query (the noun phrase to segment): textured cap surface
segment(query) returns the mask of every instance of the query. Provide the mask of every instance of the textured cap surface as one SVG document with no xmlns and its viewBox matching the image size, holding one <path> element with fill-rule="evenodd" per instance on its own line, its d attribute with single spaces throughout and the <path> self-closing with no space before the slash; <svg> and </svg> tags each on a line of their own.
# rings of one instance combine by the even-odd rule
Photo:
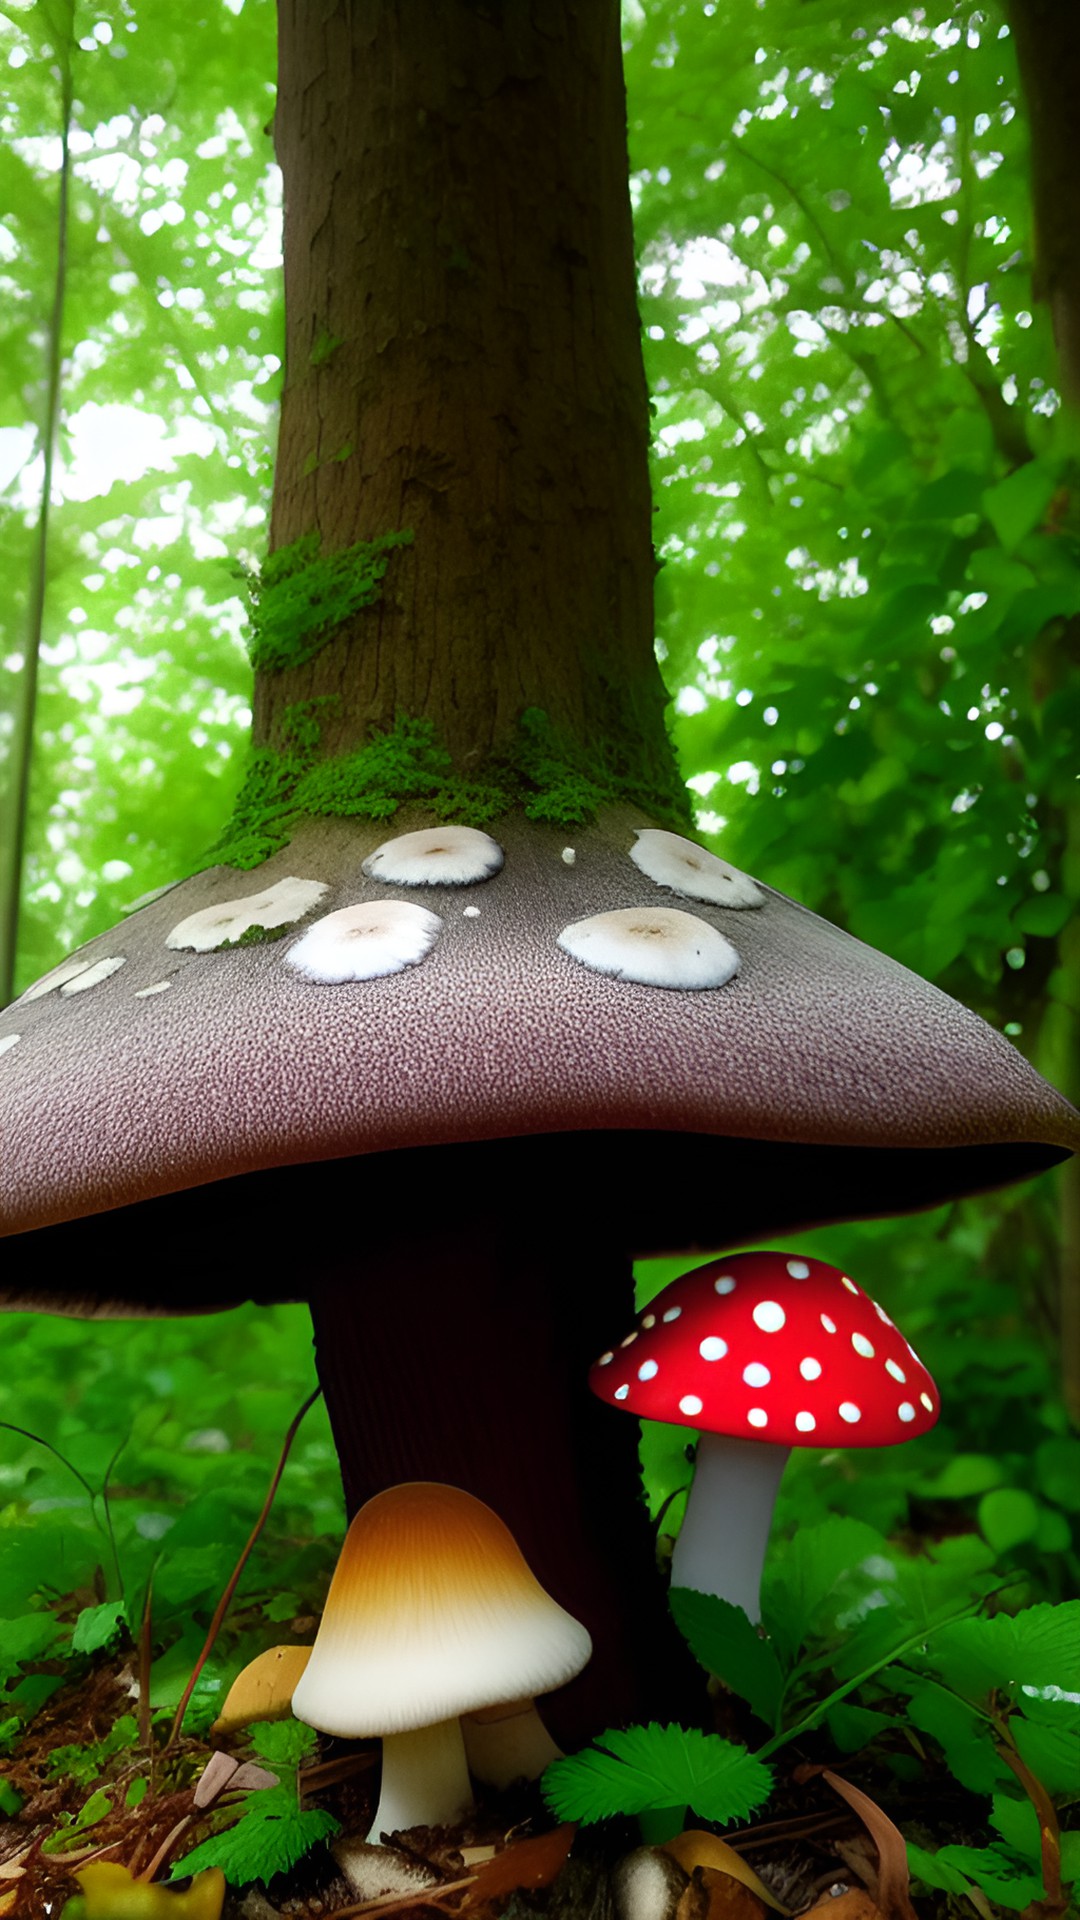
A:
<svg viewBox="0 0 1080 1920">
<path fill-rule="evenodd" d="M 1024 1174 L 1080 1146 L 1080 1118 L 1000 1033 L 905 969 L 763 885 L 763 905 L 738 912 L 695 899 L 692 912 L 737 950 L 739 970 L 724 986 L 689 992 L 624 980 L 585 967 L 557 946 L 564 928 L 597 912 L 670 907 L 671 893 L 630 859 L 641 817 L 627 814 L 575 834 L 569 862 L 566 833 L 510 818 L 496 825 L 504 866 L 470 887 L 391 886 L 363 874 L 363 860 L 387 839 L 384 824 L 312 822 L 254 875 L 214 868 L 161 895 L 80 952 L 96 983 L 83 993 L 35 989 L 0 1015 L 0 1233 L 16 1234 L 270 1168 L 390 1151 L 541 1135 L 721 1136 L 836 1152 L 801 1218 L 903 1210 Z M 386 899 L 408 901 L 443 920 L 438 939 L 419 962 L 381 979 L 311 981 L 284 960 L 314 917 Z M 640 1208 L 648 1208 L 652 1241 L 724 1245 L 728 1198 L 717 1151 L 711 1213 L 650 1148 L 651 1191 L 635 1176 L 604 1195 L 633 1245 Z M 207 952 L 169 950 L 169 933 L 199 910 L 267 891 L 282 879 L 319 883 L 318 904 L 266 939 Z M 908 1153 L 902 1172 L 883 1182 L 873 1171 L 886 1154 Z M 18 1241 L 6 1251 L 7 1286 L 22 1281 Z M 843 1164 L 849 1148 L 863 1149 L 863 1167 Z M 697 1209 L 692 1234 L 682 1237 L 688 1207 Z"/>
</svg>

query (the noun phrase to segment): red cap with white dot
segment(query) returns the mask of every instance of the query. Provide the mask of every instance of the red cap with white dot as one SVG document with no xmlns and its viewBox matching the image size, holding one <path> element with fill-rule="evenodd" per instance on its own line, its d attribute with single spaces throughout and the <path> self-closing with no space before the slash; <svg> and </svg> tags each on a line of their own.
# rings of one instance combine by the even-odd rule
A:
<svg viewBox="0 0 1080 1920">
<path fill-rule="evenodd" d="M 842 1271 L 818 1260 L 775 1251 L 736 1254 L 680 1277 L 649 1303 L 636 1331 L 592 1367 L 589 1384 L 600 1398 L 643 1417 L 743 1439 L 759 1438 L 786 1446 L 876 1446 L 898 1443 L 931 1429 L 938 1417 L 941 1401 L 929 1373 L 885 1312 Z"/>
</svg>

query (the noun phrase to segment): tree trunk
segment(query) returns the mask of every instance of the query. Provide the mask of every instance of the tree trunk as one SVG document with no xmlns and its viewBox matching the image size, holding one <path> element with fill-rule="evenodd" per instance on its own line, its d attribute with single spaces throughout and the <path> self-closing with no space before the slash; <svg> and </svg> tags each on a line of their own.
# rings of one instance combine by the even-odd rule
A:
<svg viewBox="0 0 1080 1920">
<path fill-rule="evenodd" d="M 339 705 L 322 715 L 325 748 L 353 748 L 402 713 L 430 720 L 459 767 L 472 772 L 510 746 L 524 710 L 542 708 L 556 731 L 582 751 L 642 769 L 645 785 L 674 784 L 653 641 L 648 415 L 635 290 L 618 4 L 447 1 L 418 15 L 400 0 L 345 0 L 318 8 L 282 0 L 276 143 L 285 181 L 286 372 L 270 546 L 277 550 L 317 531 L 329 550 L 409 529 L 414 543 L 396 552 L 380 603 L 347 621 L 315 658 L 258 679 L 255 741 L 272 741 L 288 707 L 330 694 Z"/>
</svg>

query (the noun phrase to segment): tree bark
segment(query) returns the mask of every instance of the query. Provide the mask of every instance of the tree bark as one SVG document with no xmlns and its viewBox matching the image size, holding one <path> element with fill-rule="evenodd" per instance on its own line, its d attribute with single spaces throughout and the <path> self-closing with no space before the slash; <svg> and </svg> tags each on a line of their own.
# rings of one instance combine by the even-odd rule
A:
<svg viewBox="0 0 1080 1920">
<path fill-rule="evenodd" d="M 382 601 L 357 616 L 311 661 L 258 681 L 255 741 L 270 740 L 286 706 L 331 694 L 341 702 L 323 726 L 327 751 L 350 749 L 403 713 L 428 718 L 464 770 L 507 747 L 525 709 L 538 706 L 577 747 L 672 776 L 653 641 L 648 412 L 636 302 L 617 3 L 444 0 L 419 14 L 399 0 L 343 0 L 319 7 L 282 0 L 276 143 L 285 181 L 286 371 L 272 520 L 272 550 L 317 530 L 328 550 L 409 528 L 415 543 L 395 553 Z"/>
</svg>

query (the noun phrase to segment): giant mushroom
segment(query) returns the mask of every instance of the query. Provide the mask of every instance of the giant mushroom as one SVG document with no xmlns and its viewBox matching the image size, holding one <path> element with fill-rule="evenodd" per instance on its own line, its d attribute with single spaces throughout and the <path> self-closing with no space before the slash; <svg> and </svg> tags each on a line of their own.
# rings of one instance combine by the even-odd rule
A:
<svg viewBox="0 0 1080 1920">
<path fill-rule="evenodd" d="M 724 1246 L 831 1218 L 907 1212 L 1041 1171 L 1080 1146 L 1080 1119 L 1004 1037 L 926 983 L 695 843 L 666 735 L 653 636 L 647 405 L 635 304 L 617 5 L 496 8 L 440 5 L 413 42 L 399 7 L 283 8 L 275 139 L 284 174 L 287 361 L 267 572 L 255 631 L 254 756 L 240 814 L 223 858 L 92 941 L 0 1015 L 0 1214 L 7 1302 L 88 1311 L 199 1311 L 245 1299 L 307 1298 L 350 1511 L 397 1481 L 453 1481 L 502 1515 L 545 1588 L 591 1631 L 595 1659 L 565 1691 L 567 1739 L 628 1716 L 677 1710 L 658 1651 L 665 1631 L 630 1422 L 610 1422 L 585 1385 L 588 1365 L 626 1309 L 635 1253 Z M 284 587 L 290 622 L 269 628 L 275 590 Z M 325 335 L 340 344 L 315 366 L 311 345 Z"/>
</svg>

